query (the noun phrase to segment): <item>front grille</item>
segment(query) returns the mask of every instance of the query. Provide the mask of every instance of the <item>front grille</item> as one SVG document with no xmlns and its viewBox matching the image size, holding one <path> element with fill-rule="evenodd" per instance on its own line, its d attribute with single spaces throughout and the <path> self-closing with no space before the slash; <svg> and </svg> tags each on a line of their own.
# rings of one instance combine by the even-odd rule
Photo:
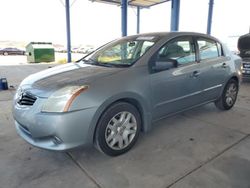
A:
<svg viewBox="0 0 250 188">
<path fill-rule="evenodd" d="M 17 103 L 20 105 L 31 106 L 34 104 L 37 98 L 33 95 L 32 94 L 27 92 L 24 92 L 20 94 L 19 98 Z"/>
</svg>

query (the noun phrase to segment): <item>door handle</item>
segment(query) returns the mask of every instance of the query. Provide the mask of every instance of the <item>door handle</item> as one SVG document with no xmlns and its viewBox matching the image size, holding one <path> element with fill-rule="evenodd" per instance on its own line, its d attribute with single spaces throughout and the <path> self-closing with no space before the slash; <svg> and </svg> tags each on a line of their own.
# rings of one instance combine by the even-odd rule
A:
<svg viewBox="0 0 250 188">
<path fill-rule="evenodd" d="M 195 78 L 199 76 L 200 74 L 200 72 L 199 71 L 195 71 L 191 74 L 192 75 L 190 76 Z"/>
<path fill-rule="evenodd" d="M 222 64 L 222 68 L 227 68 L 227 64 L 225 62 Z"/>
</svg>

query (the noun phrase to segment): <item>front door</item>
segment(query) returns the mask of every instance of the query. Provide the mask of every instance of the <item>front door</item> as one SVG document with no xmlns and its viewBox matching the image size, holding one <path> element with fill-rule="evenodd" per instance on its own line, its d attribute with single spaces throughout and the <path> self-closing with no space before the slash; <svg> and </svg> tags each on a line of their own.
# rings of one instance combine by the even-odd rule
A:
<svg viewBox="0 0 250 188">
<path fill-rule="evenodd" d="M 196 61 L 196 55 L 194 47 L 192 37 L 183 37 L 172 40 L 162 47 L 156 54 L 153 59 L 150 63 L 152 70 L 150 77 L 152 93 L 153 117 L 154 120 L 166 116 L 166 115 L 180 111 L 201 103 L 202 99 L 201 93 L 202 91 L 202 84 L 199 76 L 203 73 L 199 70 L 199 65 Z M 176 62 L 178 67 L 170 67 L 165 70 L 155 69 L 153 68 L 159 64 L 164 67 L 164 63 L 168 64 L 172 62 Z"/>
</svg>

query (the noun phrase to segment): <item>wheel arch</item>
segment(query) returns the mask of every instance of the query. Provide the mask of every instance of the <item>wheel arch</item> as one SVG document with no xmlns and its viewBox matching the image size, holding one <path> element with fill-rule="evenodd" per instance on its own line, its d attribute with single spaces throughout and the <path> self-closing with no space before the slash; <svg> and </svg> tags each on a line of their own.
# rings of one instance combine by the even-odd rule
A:
<svg viewBox="0 0 250 188">
<path fill-rule="evenodd" d="M 106 110 L 111 106 L 116 103 L 121 102 L 126 102 L 135 106 L 139 113 L 140 113 L 142 125 L 141 123 L 141 131 L 144 132 L 148 132 L 151 128 L 151 116 L 149 112 L 149 104 L 147 104 L 148 102 L 140 96 L 139 96 L 136 94 L 127 93 L 120 96 L 120 95 L 112 97 L 106 100 L 97 110 L 91 123 L 90 130 L 89 129 L 90 135 L 88 136 L 90 136 L 89 140 L 93 143 L 95 138 L 95 135 L 98 123 L 101 117 Z"/>
<path fill-rule="evenodd" d="M 219 90 L 219 95 L 217 97 L 214 101 L 216 101 L 220 100 L 221 97 L 226 86 L 229 81 L 233 79 L 234 80 L 238 83 L 238 87 L 240 86 L 241 78 L 242 77 L 239 77 L 236 73 L 234 74 L 233 74 L 229 76 L 226 78 L 225 79 L 221 85 L 222 85 L 220 91 Z"/>
<path fill-rule="evenodd" d="M 222 110 L 228 110 L 232 108 L 235 103 L 237 98 L 237 94 L 239 89 L 240 79 L 236 76 L 234 75 L 230 77 L 225 83 L 222 91 L 221 92 L 220 96 L 215 102 L 216 107 Z M 231 81 L 237 82 L 234 84 L 237 84 L 237 91 L 235 100 L 234 100 L 232 105 L 228 104 L 227 105 L 224 99 L 227 86 L 230 82 Z"/>
<path fill-rule="evenodd" d="M 239 87 L 241 79 L 236 75 L 235 74 L 231 76 L 226 80 L 225 81 L 222 88 L 220 92 L 220 95 L 218 96 L 221 96 L 224 90 L 224 89 L 229 81 L 232 79 L 236 81 L 238 84 Z"/>
<path fill-rule="evenodd" d="M 227 82 L 232 79 L 236 81 L 238 84 L 239 86 L 240 80 L 236 75 L 233 75 Z"/>
</svg>

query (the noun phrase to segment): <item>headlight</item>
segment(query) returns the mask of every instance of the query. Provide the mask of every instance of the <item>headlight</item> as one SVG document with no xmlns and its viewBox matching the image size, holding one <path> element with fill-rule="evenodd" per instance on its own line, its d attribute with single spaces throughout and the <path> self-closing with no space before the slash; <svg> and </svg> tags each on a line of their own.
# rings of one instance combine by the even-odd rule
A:
<svg viewBox="0 0 250 188">
<path fill-rule="evenodd" d="M 47 100 L 43 106 L 42 108 L 42 112 L 67 112 L 75 98 L 81 94 L 84 91 L 88 89 L 88 86 L 84 85 L 85 86 L 67 86 L 63 88 L 58 90 L 51 95 Z"/>
</svg>

